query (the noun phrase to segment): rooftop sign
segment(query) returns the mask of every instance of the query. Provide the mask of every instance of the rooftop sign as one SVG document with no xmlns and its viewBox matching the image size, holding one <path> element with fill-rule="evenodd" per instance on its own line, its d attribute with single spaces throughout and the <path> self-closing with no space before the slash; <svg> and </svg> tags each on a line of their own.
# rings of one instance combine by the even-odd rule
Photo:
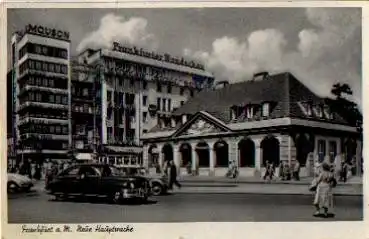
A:
<svg viewBox="0 0 369 239">
<path fill-rule="evenodd" d="M 45 27 L 40 25 L 36 25 L 28 24 L 25 29 L 25 33 L 37 35 L 45 37 L 52 38 L 59 40 L 69 41 L 70 37 L 70 33 L 68 32 L 52 28 Z"/>
<path fill-rule="evenodd" d="M 138 56 L 150 58 L 155 60 L 162 61 L 174 64 L 186 66 L 192 68 L 203 70 L 204 70 L 204 66 L 192 60 L 186 60 L 182 57 L 183 58 L 178 58 L 174 57 L 169 54 L 161 54 L 151 51 L 153 52 L 146 51 L 142 48 L 132 47 L 123 46 L 119 43 L 115 42 L 113 44 L 113 51 L 115 51 Z"/>
</svg>

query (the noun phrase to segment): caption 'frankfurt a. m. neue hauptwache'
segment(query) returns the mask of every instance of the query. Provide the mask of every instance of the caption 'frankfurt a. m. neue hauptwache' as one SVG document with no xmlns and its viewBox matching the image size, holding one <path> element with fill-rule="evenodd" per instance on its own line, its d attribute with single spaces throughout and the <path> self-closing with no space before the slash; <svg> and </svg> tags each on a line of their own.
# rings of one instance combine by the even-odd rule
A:
<svg viewBox="0 0 369 239">
<path fill-rule="evenodd" d="M 134 228 L 132 226 L 128 225 L 123 226 L 119 227 L 120 226 L 98 225 L 91 226 L 85 225 L 77 225 L 77 228 L 72 228 L 68 225 L 60 226 L 35 225 L 34 225 L 22 225 L 22 233 L 38 233 L 42 234 L 43 233 L 64 232 L 102 232 L 106 233 L 121 232 L 134 232 Z"/>
</svg>

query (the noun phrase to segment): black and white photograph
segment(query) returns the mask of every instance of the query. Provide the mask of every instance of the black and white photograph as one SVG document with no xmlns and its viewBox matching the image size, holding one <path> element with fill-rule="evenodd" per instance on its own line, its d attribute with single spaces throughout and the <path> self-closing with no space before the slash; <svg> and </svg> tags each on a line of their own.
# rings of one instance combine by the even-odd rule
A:
<svg viewBox="0 0 369 239">
<path fill-rule="evenodd" d="M 293 7 L 255 7 L 117 8 L 8 8 L 6 12 L 7 76 L 6 86 L 7 156 L 6 162 L 7 218 L 9 224 L 24 224 L 161 223 L 221 222 L 302 222 L 363 221 L 363 178 L 364 172 L 363 141 L 362 60 L 362 7 Z"/>
</svg>

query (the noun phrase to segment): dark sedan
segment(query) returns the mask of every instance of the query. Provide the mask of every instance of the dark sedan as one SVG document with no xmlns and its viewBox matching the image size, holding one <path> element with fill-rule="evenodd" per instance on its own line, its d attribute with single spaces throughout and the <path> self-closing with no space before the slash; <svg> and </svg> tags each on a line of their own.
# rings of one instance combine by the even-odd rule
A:
<svg viewBox="0 0 369 239">
<path fill-rule="evenodd" d="M 116 203 L 120 202 L 124 199 L 140 199 L 146 201 L 151 193 L 149 180 L 141 176 L 123 176 L 118 169 L 113 166 L 104 164 L 81 164 L 72 166 L 64 170 L 47 183 L 46 188 L 49 194 L 53 195 L 57 198 L 65 198 L 69 196 L 100 197 L 106 197 Z"/>
</svg>

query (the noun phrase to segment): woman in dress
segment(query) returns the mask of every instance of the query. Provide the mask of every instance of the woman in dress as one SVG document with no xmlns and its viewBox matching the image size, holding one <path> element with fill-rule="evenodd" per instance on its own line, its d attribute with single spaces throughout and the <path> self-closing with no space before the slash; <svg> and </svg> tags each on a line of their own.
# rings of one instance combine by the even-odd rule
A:
<svg viewBox="0 0 369 239">
<path fill-rule="evenodd" d="M 324 211 L 323 217 L 327 217 L 328 215 L 329 208 L 331 208 L 333 203 L 333 198 L 332 189 L 335 185 L 334 173 L 329 169 L 331 169 L 329 164 L 323 163 L 322 166 L 322 170 L 319 175 L 316 181 L 317 186 L 314 201 L 314 205 L 316 209 L 314 216 L 319 216 L 322 208 Z"/>
</svg>

